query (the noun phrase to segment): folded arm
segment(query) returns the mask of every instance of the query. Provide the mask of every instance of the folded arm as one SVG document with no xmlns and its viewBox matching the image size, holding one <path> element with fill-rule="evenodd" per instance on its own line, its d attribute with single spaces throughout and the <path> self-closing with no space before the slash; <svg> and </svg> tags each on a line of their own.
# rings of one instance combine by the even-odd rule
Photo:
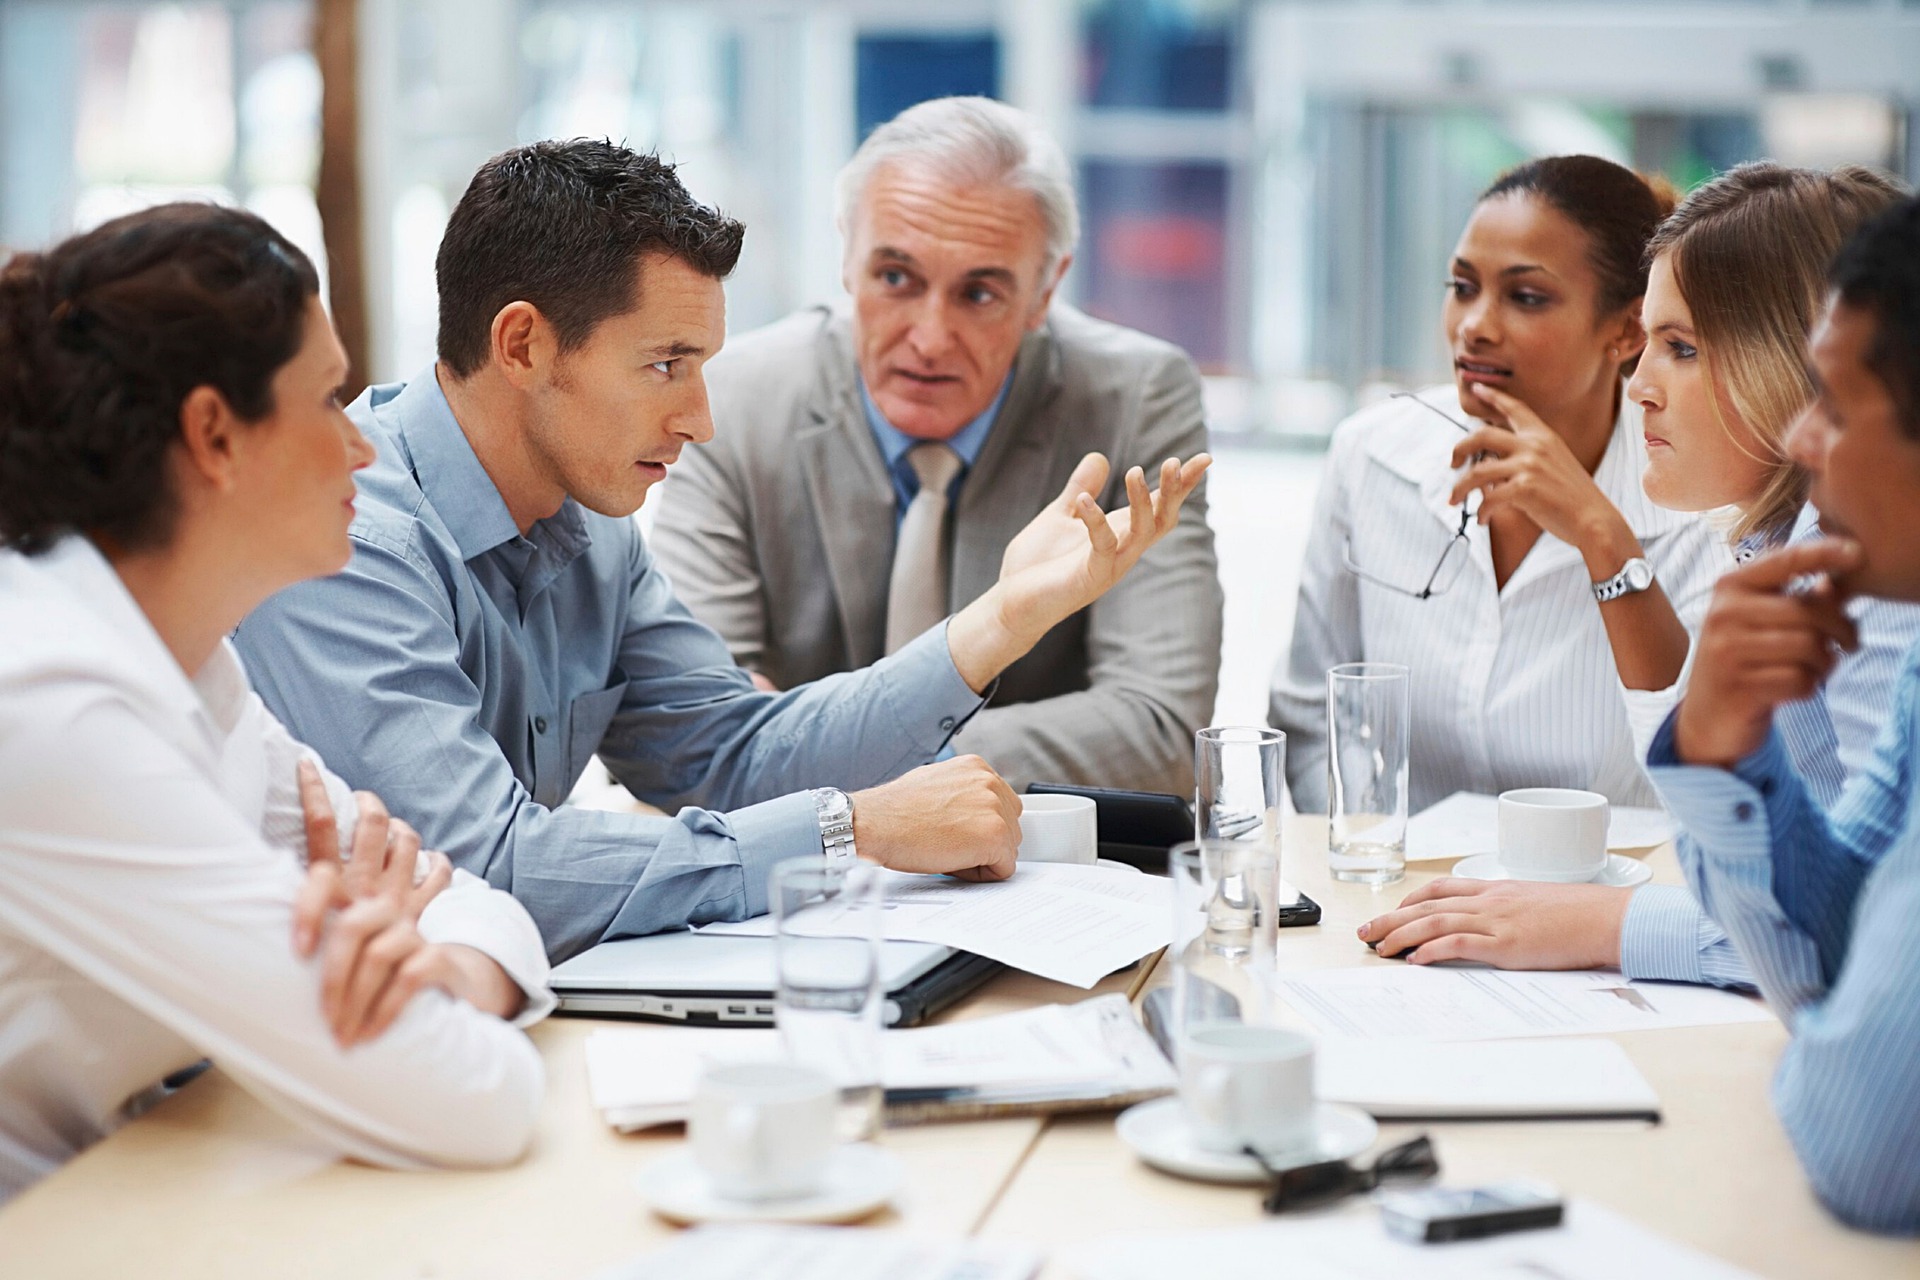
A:
<svg viewBox="0 0 1920 1280">
<path fill-rule="evenodd" d="M 0 736 L 0 809 L 8 814 L 8 835 L 0 843 L 0 916 L 18 933 L 208 1054 L 246 1088 L 350 1156 L 392 1166 L 496 1164 L 517 1157 L 531 1137 L 543 1089 L 541 1060 L 523 1035 L 503 1022 L 434 990 L 415 996 L 386 1033 L 349 1051 L 338 1046 L 321 1011 L 320 961 L 298 959 L 291 944 L 292 910 L 302 877 L 296 858 L 267 844 L 208 780 L 121 701 L 106 693 L 49 732 L 28 696 L 12 700 L 22 716 Z"/>
</svg>

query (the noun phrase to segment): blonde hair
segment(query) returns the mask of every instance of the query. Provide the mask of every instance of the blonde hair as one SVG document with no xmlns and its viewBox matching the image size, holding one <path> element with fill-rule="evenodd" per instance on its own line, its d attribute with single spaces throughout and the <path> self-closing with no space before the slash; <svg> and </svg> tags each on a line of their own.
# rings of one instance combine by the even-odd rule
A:
<svg viewBox="0 0 1920 1280">
<path fill-rule="evenodd" d="M 1717 422 L 1732 434 L 1719 406 L 1723 395 L 1760 443 L 1772 472 L 1759 498 L 1742 513 L 1730 535 L 1737 541 L 1756 533 L 1783 538 L 1806 500 L 1809 476 L 1786 455 L 1785 440 L 1789 427 L 1815 396 L 1806 369 L 1808 335 L 1823 303 L 1828 268 L 1842 244 L 1862 223 L 1903 195 L 1897 183 L 1871 169 L 1849 165 L 1829 172 L 1758 162 L 1739 166 L 1694 190 L 1661 225 L 1647 245 L 1647 262 L 1667 254 L 1675 282 L 1690 311 Z"/>
</svg>

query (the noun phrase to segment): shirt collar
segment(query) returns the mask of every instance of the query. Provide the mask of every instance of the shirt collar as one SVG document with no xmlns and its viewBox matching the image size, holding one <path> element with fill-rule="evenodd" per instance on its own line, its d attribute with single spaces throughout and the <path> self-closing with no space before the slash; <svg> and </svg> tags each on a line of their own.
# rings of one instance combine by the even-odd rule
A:
<svg viewBox="0 0 1920 1280">
<path fill-rule="evenodd" d="M 966 467 L 971 468 L 982 450 L 996 418 L 1007 397 L 1014 379 L 1011 369 L 992 401 L 982 413 L 944 442 L 959 455 Z M 883 416 L 872 399 L 862 379 L 857 379 L 859 392 L 868 423 L 889 469 L 895 469 L 912 445 L 924 442 L 900 431 Z"/>
<path fill-rule="evenodd" d="M 455 539 L 464 560 L 471 560 L 519 536 L 519 529 L 498 490 L 479 461 L 439 385 L 435 368 L 431 366 L 410 380 L 388 404 L 384 415 L 403 440 L 416 478 L 429 504 Z M 570 522 L 560 521 L 573 501 L 569 498 L 553 521 L 569 529 L 580 524 L 577 511 Z"/>
</svg>

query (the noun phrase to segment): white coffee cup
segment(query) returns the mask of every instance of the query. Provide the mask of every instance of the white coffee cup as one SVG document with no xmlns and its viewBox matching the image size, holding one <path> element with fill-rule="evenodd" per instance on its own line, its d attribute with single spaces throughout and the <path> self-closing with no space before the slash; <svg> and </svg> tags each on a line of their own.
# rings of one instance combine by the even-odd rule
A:
<svg viewBox="0 0 1920 1280">
<path fill-rule="evenodd" d="M 1606 867 L 1610 808 L 1605 796 L 1589 791 L 1559 788 L 1532 788 L 1506 791 L 1498 797 L 1498 858 L 1503 869 L 1517 878 L 1567 883 L 1591 880 Z"/>
<path fill-rule="evenodd" d="M 1049 862 L 1091 865 L 1096 861 L 1098 839 L 1097 812 L 1094 800 L 1085 796 L 1042 794 L 1022 795 L 1020 860 L 1026 862 Z"/>
<path fill-rule="evenodd" d="M 760 1201 L 804 1196 L 821 1188 L 833 1142 L 838 1090 L 826 1074 L 798 1064 L 779 1062 L 721 1064 L 707 1069 L 698 1080 L 687 1129 L 695 1157 L 720 1197 L 744 1201 Z"/>
<path fill-rule="evenodd" d="M 1197 1024 L 1180 1040 L 1179 1094 L 1197 1144 L 1210 1151 L 1236 1153 L 1249 1146 L 1263 1153 L 1277 1153 L 1299 1148 L 1310 1140 L 1315 1129 L 1314 1045 L 1306 1035 L 1292 1029 L 1223 1022 Z"/>
</svg>

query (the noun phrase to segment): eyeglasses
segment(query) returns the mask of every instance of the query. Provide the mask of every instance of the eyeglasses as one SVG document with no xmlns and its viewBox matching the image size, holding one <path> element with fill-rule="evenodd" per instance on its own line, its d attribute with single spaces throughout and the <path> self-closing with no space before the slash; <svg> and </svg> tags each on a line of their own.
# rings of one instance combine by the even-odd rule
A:
<svg viewBox="0 0 1920 1280">
<path fill-rule="evenodd" d="M 1369 1168 L 1359 1169 L 1345 1161 L 1328 1161 L 1282 1170 L 1273 1169 L 1254 1147 L 1243 1148 L 1247 1154 L 1256 1158 L 1273 1180 L 1263 1206 L 1267 1213 L 1274 1214 L 1321 1207 L 1352 1195 L 1372 1190 L 1388 1179 L 1427 1179 L 1437 1176 L 1441 1168 L 1429 1136 L 1422 1134 L 1381 1154 Z"/>
<path fill-rule="evenodd" d="M 1371 584 L 1415 599 L 1424 600 L 1443 593 L 1454 583 L 1467 560 L 1468 530 L 1478 509 L 1462 503 L 1459 527 L 1447 544 L 1434 568 L 1420 588 L 1412 589 L 1386 580 L 1365 570 L 1354 561 L 1350 538 L 1343 548 L 1343 563 L 1348 572 Z M 1410 400 L 1438 416 L 1464 433 L 1471 434 L 1472 429 L 1411 392 L 1397 392 L 1388 398 Z"/>
</svg>

